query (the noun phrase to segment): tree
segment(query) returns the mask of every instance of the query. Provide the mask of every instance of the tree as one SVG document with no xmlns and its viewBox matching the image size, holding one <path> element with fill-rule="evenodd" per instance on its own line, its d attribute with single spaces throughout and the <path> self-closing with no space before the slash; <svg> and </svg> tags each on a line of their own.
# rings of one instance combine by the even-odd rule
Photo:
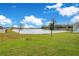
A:
<svg viewBox="0 0 79 59">
<path fill-rule="evenodd" d="M 49 28 L 51 32 L 51 37 L 52 35 L 52 30 L 54 30 L 55 26 L 55 22 L 57 22 L 53 19 L 54 20 L 51 20 L 49 24 Z"/>
<path fill-rule="evenodd" d="M 21 23 L 20 22 L 19 29 L 19 34 L 20 32 L 23 28 L 23 24 Z"/>
</svg>

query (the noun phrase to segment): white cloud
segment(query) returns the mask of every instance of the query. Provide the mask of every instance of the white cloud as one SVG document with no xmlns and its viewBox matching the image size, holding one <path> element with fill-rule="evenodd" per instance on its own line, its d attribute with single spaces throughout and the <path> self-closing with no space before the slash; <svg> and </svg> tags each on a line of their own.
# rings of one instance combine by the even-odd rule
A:
<svg viewBox="0 0 79 59">
<path fill-rule="evenodd" d="M 35 28 L 35 26 L 26 24 L 25 25 L 24 23 L 23 28 Z M 19 26 L 17 25 L 13 25 L 13 27 L 19 28 Z"/>
<path fill-rule="evenodd" d="M 24 28 L 35 28 L 35 26 L 26 24 L 25 23 Z"/>
<path fill-rule="evenodd" d="M 46 8 L 52 9 L 53 8 L 57 9 L 55 10 L 57 11 L 61 14 L 59 15 L 66 16 L 71 16 L 77 14 L 79 12 L 79 8 L 74 6 L 71 6 L 62 8 L 60 7 L 64 5 L 60 3 L 61 4 L 57 3 L 56 5 L 50 6 L 46 6 Z"/>
<path fill-rule="evenodd" d="M 24 23 L 23 28 L 35 28 L 35 26 L 26 24 L 25 25 Z M 13 25 L 13 27 L 19 28 L 19 26 L 17 25 Z"/>
<path fill-rule="evenodd" d="M 76 16 L 71 19 L 72 24 L 73 23 L 79 22 L 79 15 Z"/>
<path fill-rule="evenodd" d="M 42 18 L 38 18 L 32 15 L 30 16 L 25 16 L 23 20 L 20 22 L 25 25 L 25 27 L 29 28 L 30 27 L 41 26 L 43 24 L 42 21 L 43 19 Z M 28 25 L 29 23 L 30 25 Z M 33 25 L 31 25 L 31 24 L 32 24 Z"/>
<path fill-rule="evenodd" d="M 12 26 L 18 28 L 18 25 L 14 25 Z"/>
<path fill-rule="evenodd" d="M 11 23 L 11 19 L 8 18 L 3 15 L 0 15 L 0 24 L 4 25 L 7 24 L 11 24 L 12 22 Z"/>
<path fill-rule="evenodd" d="M 79 8 L 78 8 L 74 6 L 71 6 L 69 7 L 62 8 L 58 8 L 55 10 L 59 11 L 60 15 L 65 16 L 71 16 L 77 14 L 79 12 Z"/>
<path fill-rule="evenodd" d="M 64 4 L 60 3 L 55 4 L 57 5 L 50 6 L 46 6 L 46 8 L 50 9 L 55 8 L 59 8 Z"/>
<path fill-rule="evenodd" d="M 41 25 L 42 23 L 42 19 L 40 18 L 36 18 L 36 17 L 32 15 L 30 16 L 25 16 L 22 22 L 23 23 L 29 23 L 37 25 Z"/>
</svg>

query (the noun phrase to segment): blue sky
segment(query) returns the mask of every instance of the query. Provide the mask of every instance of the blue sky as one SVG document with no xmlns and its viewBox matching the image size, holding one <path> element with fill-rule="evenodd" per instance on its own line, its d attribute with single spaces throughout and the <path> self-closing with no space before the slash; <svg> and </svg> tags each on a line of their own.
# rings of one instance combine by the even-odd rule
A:
<svg viewBox="0 0 79 59">
<path fill-rule="evenodd" d="M 49 25 L 47 24 L 51 21 L 50 20 L 54 18 L 55 19 L 57 24 L 70 24 L 71 20 L 78 18 L 79 18 L 79 14 L 78 16 L 79 10 L 79 4 L 77 3 L 63 3 L 65 4 L 58 3 L 60 4 L 54 3 L 12 3 L 14 4 L 10 3 L 0 3 L 0 25 L 6 27 L 12 26 L 16 26 L 16 27 L 20 25 L 21 23 L 25 25 L 24 26 L 28 28 L 29 27 L 40 27 L 44 24 L 45 25 Z"/>
</svg>

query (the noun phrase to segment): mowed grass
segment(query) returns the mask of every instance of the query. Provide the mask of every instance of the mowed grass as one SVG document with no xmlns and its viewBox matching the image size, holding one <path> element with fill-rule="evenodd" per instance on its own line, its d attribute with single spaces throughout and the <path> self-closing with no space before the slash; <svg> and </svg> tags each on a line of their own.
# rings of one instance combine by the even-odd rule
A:
<svg viewBox="0 0 79 59">
<path fill-rule="evenodd" d="M 1 34 L 0 32 L 0 56 L 79 56 L 79 33 L 73 33 L 69 32 L 65 33 L 59 33 L 53 34 L 52 38 L 50 35 L 51 34 L 45 34 L 31 35 L 25 35 L 12 32 L 8 32 L 8 33 Z"/>
</svg>

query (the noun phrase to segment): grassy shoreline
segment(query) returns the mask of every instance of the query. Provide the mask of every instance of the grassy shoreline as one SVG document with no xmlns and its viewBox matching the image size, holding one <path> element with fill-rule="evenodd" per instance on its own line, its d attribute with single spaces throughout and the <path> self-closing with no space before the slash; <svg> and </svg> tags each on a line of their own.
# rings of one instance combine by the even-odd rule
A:
<svg viewBox="0 0 79 59">
<path fill-rule="evenodd" d="M 57 33 L 53 34 L 52 38 L 50 35 L 51 34 L 36 34 L 38 35 L 34 34 L 36 35 L 31 34 L 31 35 L 20 34 L 13 32 L 10 32 L 1 34 L 0 32 L 0 56 L 79 56 L 79 33 L 74 33 L 70 32 L 64 33 Z"/>
</svg>

